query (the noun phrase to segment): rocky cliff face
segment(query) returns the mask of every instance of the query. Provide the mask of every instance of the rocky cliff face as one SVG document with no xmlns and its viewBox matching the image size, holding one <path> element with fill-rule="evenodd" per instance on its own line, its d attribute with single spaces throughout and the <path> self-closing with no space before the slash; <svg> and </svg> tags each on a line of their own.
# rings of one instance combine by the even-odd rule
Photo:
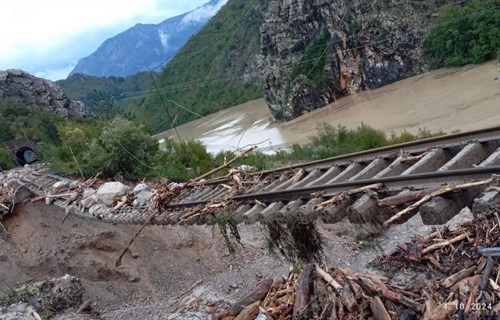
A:
<svg viewBox="0 0 500 320">
<path fill-rule="evenodd" d="M 83 118 L 89 116 L 89 112 L 85 107 L 83 103 L 79 101 L 74 101 L 67 98 L 60 86 L 51 81 L 35 77 L 21 70 L 15 70 L 11 69 L 6 71 L 0 71 L 0 99 L 4 99 L 17 102 L 29 108 L 47 111 L 64 118 Z"/>
<path fill-rule="evenodd" d="M 387 0 L 374 0 L 370 1 L 358 0 L 349 1 L 339 0 L 276 0 L 271 3 L 264 23 L 261 28 L 261 52 L 259 61 L 264 94 L 272 113 L 277 120 L 289 120 L 303 113 L 323 106 L 340 97 L 363 90 L 376 88 L 421 72 L 427 68 L 422 60 L 422 45 L 424 36 L 447 1 L 441 0 L 398 2 Z"/>
</svg>

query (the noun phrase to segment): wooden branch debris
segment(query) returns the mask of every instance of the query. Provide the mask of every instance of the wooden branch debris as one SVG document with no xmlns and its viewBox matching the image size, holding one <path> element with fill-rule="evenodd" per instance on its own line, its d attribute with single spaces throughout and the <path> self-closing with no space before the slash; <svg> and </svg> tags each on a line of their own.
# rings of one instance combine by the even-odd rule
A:
<svg viewBox="0 0 500 320">
<path fill-rule="evenodd" d="M 190 180 L 187 184 L 189 185 L 193 185 L 200 181 L 201 180 L 223 170 L 224 169 L 229 168 L 232 164 L 246 155 L 257 148 L 257 146 L 254 146 L 244 151 L 239 155 L 235 157 L 234 158 L 223 165 L 216 168 L 194 179 Z"/>
<path fill-rule="evenodd" d="M 458 319 L 486 319 L 495 312 L 500 312 L 500 259 L 487 256 L 477 258 L 478 248 L 500 247 L 500 230 L 495 215 L 491 214 L 479 220 L 468 223 L 451 231 L 445 228 L 432 232 L 429 236 L 417 237 L 411 242 L 401 245 L 399 250 L 374 262 L 372 267 L 383 267 L 391 275 L 396 270 L 407 270 L 426 275 L 421 281 L 395 285 L 390 283 L 389 279 L 380 275 L 368 273 L 353 274 L 352 270 L 329 266 L 307 265 L 301 273 L 291 273 L 280 281 L 275 281 L 260 303 L 260 312 L 268 319 L 399 319 L 414 319 L 443 320 L 454 319 L 458 313 Z M 232 315 L 232 319 L 238 315 Z"/>
<path fill-rule="evenodd" d="M 309 305 L 310 298 L 313 289 L 311 280 L 315 269 L 313 264 L 307 264 L 304 269 L 299 276 L 296 285 L 295 292 L 295 299 L 293 307 L 293 318 L 303 317 L 307 313 L 307 309 Z"/>
<path fill-rule="evenodd" d="M 113 213 L 117 211 L 124 206 L 132 204 L 134 200 L 134 196 L 132 193 L 128 193 L 120 198 L 117 202 L 116 204 L 110 211 Z"/>
<path fill-rule="evenodd" d="M 243 297 L 237 301 L 226 310 L 224 310 L 221 314 L 217 315 L 216 319 L 226 319 L 237 316 L 248 306 L 261 301 L 265 298 L 273 283 L 273 279 L 271 277 L 260 282 L 253 290 Z"/>
<path fill-rule="evenodd" d="M 362 315 L 368 319 L 370 315 L 377 319 L 393 319 L 393 315 L 400 314 L 402 310 L 411 310 L 418 314 L 422 314 L 423 305 L 412 298 L 419 297 L 417 293 L 406 291 L 396 287 L 392 287 L 382 282 L 387 280 L 380 276 L 367 274 L 356 276 L 350 269 L 327 268 L 317 265 L 307 264 L 299 274 L 292 273 L 283 281 L 266 286 L 268 292 L 259 291 L 259 296 L 264 298 L 257 301 L 255 292 L 259 290 L 254 289 L 242 299 L 218 315 L 216 319 L 237 319 L 242 314 L 242 319 L 246 319 L 246 309 L 249 314 L 255 315 L 255 305 L 260 304 L 260 312 L 270 319 L 352 319 L 346 316 L 351 315 L 353 320 Z"/>
<path fill-rule="evenodd" d="M 421 199 L 415 203 L 397 213 L 389 219 L 382 224 L 385 227 L 402 218 L 406 215 L 417 209 L 422 205 L 437 196 L 456 191 L 490 184 L 499 180 L 499 176 L 493 175 L 491 178 L 483 181 L 468 183 L 457 185 L 448 185 L 441 188 L 431 193 L 426 195 Z"/>
<path fill-rule="evenodd" d="M 416 201 L 421 199 L 425 196 L 441 189 L 443 187 L 439 187 L 435 188 L 430 188 L 421 190 L 405 192 L 397 195 L 378 200 L 378 206 L 396 206 L 404 204 L 408 202 Z"/>
<path fill-rule="evenodd" d="M 330 285 L 339 293 L 341 293 L 342 289 L 342 285 L 341 285 L 329 274 L 322 269 L 317 265 L 316 266 L 316 273 L 321 277 L 322 277 L 325 282 Z"/>
<path fill-rule="evenodd" d="M 448 246 L 457 242 L 465 239 L 471 235 L 467 233 L 463 234 L 462 234 L 454 238 L 447 241 L 444 241 L 430 246 L 422 250 L 422 254 L 424 255 L 432 251 Z"/>
<path fill-rule="evenodd" d="M 405 162 L 417 161 L 423 158 L 426 154 L 427 153 L 421 153 L 421 154 L 416 156 L 412 156 L 408 154 L 401 154 L 401 159 L 400 161 L 404 163 Z"/>
<path fill-rule="evenodd" d="M 6 235 L 10 235 L 7 229 L 1 221 L 4 218 L 10 215 L 13 211 L 15 205 L 16 195 L 17 189 L 5 186 L 0 186 L 0 227 Z"/>
<path fill-rule="evenodd" d="M 442 286 L 446 288 L 450 288 L 460 281 L 473 275 L 477 267 L 473 266 L 466 269 L 461 270 L 458 272 L 448 277 L 442 281 Z"/>
<path fill-rule="evenodd" d="M 299 182 L 304 176 L 305 175 L 305 171 L 304 168 L 300 168 L 294 176 L 293 176 L 292 180 L 292 184 Z"/>
<path fill-rule="evenodd" d="M 391 320 L 391 318 L 381 299 L 377 296 L 370 301 L 370 307 L 372 312 L 373 312 L 375 319 L 380 320 Z"/>
<path fill-rule="evenodd" d="M 383 183 L 375 183 L 377 184 L 373 184 L 358 188 L 349 190 L 349 191 L 341 193 L 335 196 L 330 199 L 315 206 L 314 209 L 316 211 L 323 211 L 328 208 L 341 202 L 346 199 L 347 199 L 351 196 L 368 191 L 372 191 L 381 189 L 384 186 Z"/>
</svg>

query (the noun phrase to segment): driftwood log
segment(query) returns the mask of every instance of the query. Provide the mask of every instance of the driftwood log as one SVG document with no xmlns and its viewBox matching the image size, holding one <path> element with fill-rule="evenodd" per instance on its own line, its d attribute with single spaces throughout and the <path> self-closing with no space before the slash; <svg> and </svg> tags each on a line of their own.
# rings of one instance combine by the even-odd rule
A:
<svg viewBox="0 0 500 320">
<path fill-rule="evenodd" d="M 397 195 L 378 200 L 378 206 L 398 206 L 406 203 L 415 201 L 419 200 L 425 196 L 437 191 L 441 189 L 441 186 L 436 188 L 431 188 L 414 191 L 405 192 Z"/>
<path fill-rule="evenodd" d="M 255 301 L 255 302 L 245 307 L 243 310 L 234 320 L 253 320 L 255 319 L 259 312 L 259 307 L 260 301 Z"/>
<path fill-rule="evenodd" d="M 307 264 L 298 278 L 296 288 L 296 294 L 295 301 L 293 309 L 293 317 L 295 318 L 299 317 L 304 314 L 307 310 L 309 303 L 313 290 L 312 282 L 312 278 L 315 267 L 313 264 Z"/>
<path fill-rule="evenodd" d="M 403 210 L 402 210 L 383 223 L 383 226 L 386 227 L 398 220 L 402 218 L 414 210 L 418 209 L 422 205 L 435 197 L 448 193 L 453 192 L 464 189 L 472 188 L 491 184 L 494 182 L 498 182 L 499 176 L 495 175 L 491 175 L 493 176 L 489 179 L 481 181 L 462 184 L 456 185 L 450 185 L 444 186 L 426 195 L 418 201 Z"/>
<path fill-rule="evenodd" d="M 227 309 L 218 315 L 216 319 L 227 319 L 238 316 L 246 307 L 251 305 L 256 302 L 261 301 L 265 298 L 273 283 L 273 279 L 271 277 L 260 282 L 253 290 L 243 297 L 237 301 Z"/>
<path fill-rule="evenodd" d="M 391 318 L 384 305 L 382 301 L 379 297 L 374 297 L 370 302 L 370 307 L 376 320 L 391 320 Z"/>
</svg>

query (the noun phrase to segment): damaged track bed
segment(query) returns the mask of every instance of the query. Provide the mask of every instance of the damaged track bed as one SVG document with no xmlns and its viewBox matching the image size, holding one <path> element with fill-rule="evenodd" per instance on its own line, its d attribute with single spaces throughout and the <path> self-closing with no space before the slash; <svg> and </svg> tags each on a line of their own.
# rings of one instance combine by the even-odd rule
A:
<svg viewBox="0 0 500 320">
<path fill-rule="evenodd" d="M 214 224 L 217 213 L 230 211 L 233 220 L 237 223 L 294 223 L 310 223 L 321 217 L 325 223 L 335 223 L 346 217 L 353 223 L 374 222 L 380 224 L 405 221 L 419 210 L 424 224 L 443 224 L 466 206 L 472 207 L 474 203 L 488 203 L 497 198 L 498 190 L 482 193 L 497 181 L 487 179 L 500 172 L 500 127 L 468 133 L 463 133 L 359 153 L 258 174 L 250 174 L 236 171 L 224 184 L 221 179 L 210 182 L 201 182 L 174 188 L 176 193 L 164 206 L 151 211 L 151 204 L 137 205 L 126 204 L 114 210 L 96 211 L 66 197 L 54 197 L 54 203 L 65 208 L 68 212 L 83 218 L 97 219 L 113 223 L 142 224 L 154 215 L 151 224 Z M 52 184 L 65 178 L 34 171 L 31 178 L 24 181 L 24 185 L 39 196 L 50 194 Z M 430 195 L 432 199 L 402 214 L 395 220 L 389 220 L 414 202 Z M 470 183 L 475 181 L 484 181 L 479 184 Z"/>
</svg>

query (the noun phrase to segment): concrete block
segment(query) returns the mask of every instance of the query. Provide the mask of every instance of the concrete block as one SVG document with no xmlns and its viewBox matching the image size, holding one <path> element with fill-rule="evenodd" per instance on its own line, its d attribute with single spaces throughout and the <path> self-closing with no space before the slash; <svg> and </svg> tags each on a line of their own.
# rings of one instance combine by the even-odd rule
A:
<svg viewBox="0 0 500 320">
<path fill-rule="evenodd" d="M 242 223 L 244 219 L 243 218 L 243 214 L 252 208 L 252 205 L 248 204 L 244 204 L 246 205 L 242 205 L 236 209 L 235 213 L 233 219 L 234 217 L 235 222 L 238 224 Z"/>
<path fill-rule="evenodd" d="M 318 217 L 319 216 L 319 212 L 315 211 L 314 208 L 317 205 L 325 201 L 323 198 L 313 198 L 305 204 L 298 209 L 298 223 L 305 224 L 311 223 L 315 221 Z"/>
<path fill-rule="evenodd" d="M 475 198 L 478 197 L 482 190 L 482 188 L 473 188 L 465 190 L 459 191 L 447 197 L 435 197 L 428 202 L 423 204 L 419 210 L 422 220 L 425 225 L 440 225 L 444 224 L 460 212 L 464 207 L 471 207 Z"/>
<path fill-rule="evenodd" d="M 333 166 L 324 173 L 317 179 L 313 181 L 306 185 L 307 187 L 312 186 L 314 186 L 324 184 L 328 182 L 342 172 L 341 168 L 337 166 Z"/>
<path fill-rule="evenodd" d="M 347 216 L 349 207 L 353 202 L 353 200 L 349 199 L 344 199 L 344 200 L 330 207 L 321 213 L 321 218 L 324 223 L 328 224 L 332 224 L 336 223 L 340 221 L 345 217 Z"/>
<path fill-rule="evenodd" d="M 300 199 L 298 200 L 292 201 L 290 202 L 277 213 L 275 221 L 281 224 L 284 224 L 293 223 L 297 220 L 298 216 L 298 211 L 301 206 L 305 204 L 304 200 Z"/>
<path fill-rule="evenodd" d="M 479 167 L 484 167 L 499 166 L 500 164 L 500 148 L 498 148 L 479 165 Z"/>
<path fill-rule="evenodd" d="M 320 170 L 319 169 L 315 169 L 310 172 L 302 179 L 298 182 L 292 185 L 291 187 L 294 188 L 300 188 L 305 186 L 309 183 L 319 178 L 322 174 Z"/>
<path fill-rule="evenodd" d="M 348 217 L 350 222 L 354 224 L 361 224 L 373 221 L 380 222 L 382 223 L 390 217 L 390 209 L 386 207 L 379 207 L 376 198 L 367 194 L 365 194 L 354 203 L 348 210 Z"/>
<path fill-rule="evenodd" d="M 478 215 L 487 214 L 492 213 L 498 211 L 496 204 L 500 204 L 500 192 L 494 190 L 492 191 L 487 191 L 483 193 L 477 198 L 474 201 L 472 208 L 472 213 L 477 216 Z"/>
<path fill-rule="evenodd" d="M 388 161 L 382 158 L 376 158 L 368 164 L 365 168 L 355 175 L 347 181 L 351 181 L 367 179 L 371 178 L 383 170 L 388 166 Z"/>
<path fill-rule="evenodd" d="M 479 165 L 489 154 L 487 148 L 478 142 L 474 142 L 467 145 L 457 154 L 450 160 L 437 171 L 457 170 L 458 169 L 471 168 L 475 165 Z"/>
<path fill-rule="evenodd" d="M 449 159 L 448 153 L 441 148 L 437 148 L 431 150 L 426 153 L 427 154 L 401 174 L 402 176 L 420 173 L 431 172 L 436 170 L 445 164 Z"/>
<path fill-rule="evenodd" d="M 276 218 L 278 214 L 279 210 L 280 210 L 284 207 L 284 203 L 281 201 L 277 202 L 274 202 L 269 205 L 261 212 L 259 217 L 259 221 L 266 223 L 272 223 Z"/>
<path fill-rule="evenodd" d="M 395 176 L 399 175 L 406 170 L 412 165 L 416 162 L 412 162 L 408 161 L 404 162 L 401 160 L 404 159 L 400 156 L 400 157 L 396 158 L 390 165 L 375 175 L 373 178 L 379 178 L 386 177 Z"/>
<path fill-rule="evenodd" d="M 331 180 L 330 181 L 329 183 L 341 182 L 346 181 L 364 169 L 364 165 L 361 165 L 363 164 L 357 162 L 353 162 L 345 169 L 339 174 Z"/>
<path fill-rule="evenodd" d="M 258 220 L 260 214 L 265 208 L 265 206 L 261 204 L 255 204 L 252 208 L 244 213 L 243 214 L 243 221 L 247 224 L 254 224 L 259 221 Z"/>
</svg>

